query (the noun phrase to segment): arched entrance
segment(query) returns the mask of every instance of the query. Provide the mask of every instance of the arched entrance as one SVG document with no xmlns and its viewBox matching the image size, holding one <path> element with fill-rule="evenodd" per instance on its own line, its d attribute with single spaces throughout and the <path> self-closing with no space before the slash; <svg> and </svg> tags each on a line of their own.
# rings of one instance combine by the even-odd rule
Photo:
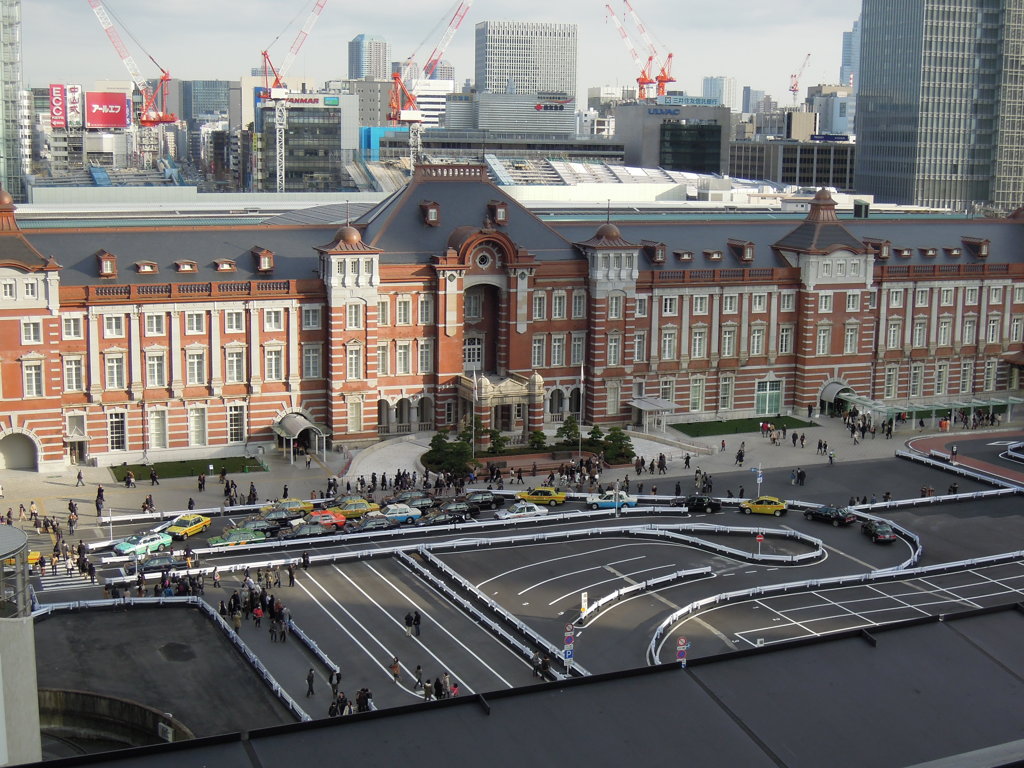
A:
<svg viewBox="0 0 1024 768">
<path fill-rule="evenodd" d="M 0 440 L 0 469 L 37 470 L 37 448 L 35 443 L 27 434 L 16 433 L 7 435 Z"/>
<path fill-rule="evenodd" d="M 296 455 L 304 453 L 314 454 L 321 454 L 321 461 L 326 461 L 326 442 L 331 433 L 325 425 L 316 423 L 302 413 L 290 412 L 280 417 L 271 427 L 279 439 L 279 445 L 284 448 L 291 464 L 294 463 Z"/>
<path fill-rule="evenodd" d="M 819 398 L 819 409 L 821 414 L 831 416 L 842 412 L 846 406 L 845 402 L 839 399 L 839 395 L 845 393 L 853 393 L 852 388 L 842 381 L 830 381 L 823 386 Z"/>
<path fill-rule="evenodd" d="M 549 404 L 548 410 L 549 414 L 548 420 L 552 422 L 560 422 L 564 420 L 565 413 L 565 395 L 562 390 L 556 388 L 551 391 L 548 398 Z"/>
<path fill-rule="evenodd" d="M 433 400 L 428 397 L 422 397 L 417 404 L 417 409 L 418 429 L 421 431 L 432 430 L 434 425 Z"/>
</svg>

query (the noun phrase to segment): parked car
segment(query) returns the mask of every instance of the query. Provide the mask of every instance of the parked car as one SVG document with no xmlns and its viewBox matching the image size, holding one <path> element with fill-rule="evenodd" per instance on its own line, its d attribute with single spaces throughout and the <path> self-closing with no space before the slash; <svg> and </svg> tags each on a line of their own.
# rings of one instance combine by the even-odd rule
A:
<svg viewBox="0 0 1024 768">
<path fill-rule="evenodd" d="M 301 519 L 308 511 L 305 512 L 300 509 L 292 508 L 277 508 L 257 515 L 236 526 L 239 527 L 246 527 L 247 522 L 255 520 L 262 520 L 275 532 L 281 528 L 289 526 L 293 520 Z"/>
<path fill-rule="evenodd" d="M 144 573 L 162 571 L 182 570 L 198 565 L 198 557 L 193 557 L 190 565 L 187 559 L 171 553 L 165 552 L 151 555 L 138 561 L 139 569 Z M 127 575 L 136 575 L 136 563 L 133 559 L 125 565 L 124 570 Z"/>
<path fill-rule="evenodd" d="M 421 510 L 406 504 L 396 503 L 385 506 L 380 512 L 383 516 L 397 523 L 414 524 L 422 515 Z"/>
<path fill-rule="evenodd" d="M 786 502 L 776 497 L 770 496 L 762 496 L 755 499 L 742 502 L 739 506 L 740 511 L 746 514 L 756 513 L 780 516 L 788 511 Z"/>
<path fill-rule="evenodd" d="M 445 512 L 449 512 L 460 515 L 468 521 L 474 514 L 474 509 L 466 502 L 453 499 L 445 502 L 438 506 L 438 511 Z"/>
<path fill-rule="evenodd" d="M 380 512 L 370 512 L 351 522 L 346 526 L 346 530 L 353 533 L 377 530 L 385 530 L 397 528 L 401 525 L 397 520 L 390 518 Z"/>
<path fill-rule="evenodd" d="M 319 524 L 331 531 L 339 530 L 345 527 L 348 518 L 337 508 L 332 507 L 323 510 L 315 511 L 309 513 L 298 520 L 292 521 L 292 525 L 295 526 L 302 524 Z"/>
<path fill-rule="evenodd" d="M 603 508 L 628 507 L 634 507 L 638 504 L 638 499 L 623 491 L 610 490 L 600 494 L 592 494 L 587 496 L 585 500 L 585 504 L 589 509 L 594 510 Z"/>
<path fill-rule="evenodd" d="M 421 496 L 408 499 L 404 502 L 407 506 L 420 510 L 424 515 L 427 511 L 440 505 L 445 500 L 435 498 L 431 496 Z"/>
<path fill-rule="evenodd" d="M 416 526 L 424 526 L 454 524 L 466 522 L 469 518 L 467 514 L 454 511 L 445 511 L 438 509 L 422 516 L 416 521 Z"/>
<path fill-rule="evenodd" d="M 673 498 L 670 503 L 672 507 L 682 507 L 689 512 L 702 512 L 709 513 L 721 511 L 722 507 L 721 503 L 717 500 L 709 496 L 703 495 L 694 495 L 696 496 L 680 497 Z"/>
<path fill-rule="evenodd" d="M 527 517 L 544 516 L 548 514 L 548 510 L 544 507 L 531 502 L 519 501 L 506 508 L 499 509 L 495 513 L 495 517 L 501 520 Z"/>
<path fill-rule="evenodd" d="M 114 552 L 119 555 L 143 555 L 160 551 L 172 546 L 173 541 L 170 535 L 162 532 L 156 533 L 148 532 L 130 536 L 114 546 Z"/>
<path fill-rule="evenodd" d="M 226 530 L 233 528 L 243 528 L 252 531 L 257 531 L 262 533 L 268 538 L 276 536 L 281 530 L 290 527 L 295 520 L 302 520 L 302 518 L 290 519 L 277 518 L 272 520 L 268 520 L 256 517 L 245 520 L 238 523 L 231 522 Z"/>
<path fill-rule="evenodd" d="M 890 543 L 896 541 L 898 537 L 895 532 L 889 524 L 883 521 L 871 520 L 865 520 L 861 526 L 861 532 L 870 537 L 873 543 Z"/>
<path fill-rule="evenodd" d="M 332 507 L 350 519 L 360 517 L 368 512 L 380 510 L 380 505 L 360 497 L 347 497 L 337 501 Z"/>
<path fill-rule="evenodd" d="M 550 486 L 543 486 L 535 488 L 531 488 L 516 494 L 516 498 L 525 501 L 538 505 L 553 506 L 559 505 L 565 503 L 567 495 L 566 493 Z"/>
<path fill-rule="evenodd" d="M 186 539 L 190 536 L 198 534 L 211 526 L 212 520 L 208 517 L 194 513 L 180 515 L 173 520 L 165 532 L 173 538 L 182 540 Z"/>
<path fill-rule="evenodd" d="M 818 520 L 831 523 L 834 527 L 838 527 L 848 525 L 856 521 L 858 517 L 847 507 L 838 507 L 825 505 L 820 507 L 809 509 L 804 512 L 805 519 L 810 520 Z"/>
<path fill-rule="evenodd" d="M 260 512 L 269 512 L 273 510 L 291 510 L 297 513 L 293 516 L 299 517 L 313 509 L 313 502 L 311 501 L 294 498 L 284 498 L 258 508 Z"/>
<path fill-rule="evenodd" d="M 263 531 L 252 530 L 245 528 L 235 528 L 225 531 L 221 536 L 208 539 L 208 545 L 212 547 L 221 546 L 230 546 L 241 545 L 263 541 L 268 537 Z"/>
<path fill-rule="evenodd" d="M 316 522 L 308 523 L 304 522 L 289 529 L 283 529 L 279 534 L 278 538 L 283 539 L 290 539 L 309 538 L 324 535 L 332 534 L 336 531 Z"/>
<path fill-rule="evenodd" d="M 426 491 L 420 490 L 406 490 L 383 501 L 384 506 L 400 503 L 407 503 L 412 499 L 427 497 L 429 498 L 430 494 Z"/>
<path fill-rule="evenodd" d="M 493 510 L 505 505 L 505 497 L 496 494 L 489 490 L 479 490 L 469 492 L 456 498 L 456 500 L 464 501 L 478 512 L 483 509 L 488 509 Z"/>
</svg>

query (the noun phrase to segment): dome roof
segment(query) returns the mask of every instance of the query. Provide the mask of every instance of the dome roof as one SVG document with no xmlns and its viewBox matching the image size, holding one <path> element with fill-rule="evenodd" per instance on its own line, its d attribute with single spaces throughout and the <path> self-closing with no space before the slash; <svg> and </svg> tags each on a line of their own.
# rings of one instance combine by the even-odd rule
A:
<svg viewBox="0 0 1024 768">
<path fill-rule="evenodd" d="M 351 226 L 343 226 L 336 232 L 336 241 L 339 243 L 344 243 L 350 245 L 358 245 L 361 241 L 361 235 L 358 229 Z"/>
<path fill-rule="evenodd" d="M 13 199 L 9 192 L 5 190 L 0 189 L 0 205 L 9 206 L 13 204 Z"/>
<path fill-rule="evenodd" d="M 610 223 L 605 223 L 598 228 L 595 235 L 598 238 L 606 239 L 610 240 L 621 239 L 621 233 L 618 227 Z"/>
</svg>

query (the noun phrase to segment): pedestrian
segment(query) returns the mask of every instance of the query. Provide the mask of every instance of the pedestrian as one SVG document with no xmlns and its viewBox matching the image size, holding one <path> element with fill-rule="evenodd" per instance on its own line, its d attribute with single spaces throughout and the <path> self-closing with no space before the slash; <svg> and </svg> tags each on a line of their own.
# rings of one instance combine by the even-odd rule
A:
<svg viewBox="0 0 1024 768">
<path fill-rule="evenodd" d="M 328 682 L 331 688 L 333 697 L 337 698 L 341 679 L 340 672 L 337 668 L 333 668 L 328 678 Z"/>
<path fill-rule="evenodd" d="M 441 680 L 445 698 L 449 698 L 451 695 L 451 679 L 448 672 L 446 670 L 442 676 Z"/>
<path fill-rule="evenodd" d="M 833 466 L 834 462 L 835 454 L 833 450 L 830 450 L 828 453 L 829 464 Z"/>
<path fill-rule="evenodd" d="M 424 702 L 432 700 L 434 690 L 432 681 L 428 678 L 423 685 L 423 692 Z"/>
<path fill-rule="evenodd" d="M 404 622 L 406 630 L 406 635 L 411 637 L 413 633 L 414 618 L 412 613 L 407 612 L 404 618 Z"/>
<path fill-rule="evenodd" d="M 261 628 L 261 620 L 263 616 L 263 611 L 261 607 L 257 604 L 253 610 L 252 613 L 254 621 L 254 628 Z"/>
<path fill-rule="evenodd" d="M 286 483 L 283 487 L 282 499 L 288 498 L 289 496 L 288 492 L 289 488 L 287 484 Z"/>
<path fill-rule="evenodd" d="M 152 468 L 150 472 L 151 486 L 160 485 L 159 480 L 157 472 L 155 468 Z"/>
<path fill-rule="evenodd" d="M 532 671 L 533 677 L 540 677 L 541 661 L 541 657 L 539 651 L 535 651 L 530 660 Z"/>
<path fill-rule="evenodd" d="M 444 691 L 441 679 L 440 677 L 435 678 L 433 685 L 433 693 L 435 699 L 440 700 L 444 697 Z"/>
<path fill-rule="evenodd" d="M 420 636 L 421 616 L 417 610 L 414 611 L 413 620 L 414 634 L 417 638 Z"/>
<path fill-rule="evenodd" d="M 724 453 L 726 449 L 726 441 L 723 439 L 720 444 L 720 452 Z"/>
<path fill-rule="evenodd" d="M 310 563 L 310 557 L 308 552 L 302 552 L 302 566 L 304 570 L 308 570 Z"/>
<path fill-rule="evenodd" d="M 80 469 L 77 474 L 76 487 L 81 486 L 85 486 L 84 477 L 84 472 Z"/>
<path fill-rule="evenodd" d="M 951 449 L 951 463 L 956 463 L 958 451 L 958 447 L 955 443 Z M 0 497 L 2 497 L 2 486 L 0 486 Z"/>
<path fill-rule="evenodd" d="M 239 633 L 242 623 L 242 614 L 240 609 L 235 609 L 232 614 L 232 620 L 233 628 L 236 634 Z"/>
<path fill-rule="evenodd" d="M 288 575 L 288 587 L 294 587 L 295 583 L 295 574 L 294 567 L 293 563 L 289 562 L 287 567 Z"/>
<path fill-rule="evenodd" d="M 194 500 L 191 496 L 188 500 L 187 507 L 188 510 L 191 511 L 195 509 L 195 502 Z"/>
<path fill-rule="evenodd" d="M 96 569 L 95 564 L 90 562 L 88 565 L 87 571 L 90 579 L 90 582 L 94 584 L 96 583 Z"/>
<path fill-rule="evenodd" d="M 459 684 L 453 680 L 451 684 L 450 695 L 452 697 L 457 697 L 459 694 Z"/>
<path fill-rule="evenodd" d="M 212 575 L 213 583 L 215 588 L 220 588 L 220 582 L 219 567 L 215 566 L 213 570 Z"/>
<path fill-rule="evenodd" d="M 684 468 L 689 470 L 690 466 L 691 457 L 689 453 L 684 454 Z"/>
<path fill-rule="evenodd" d="M 393 680 L 396 685 L 399 681 L 401 670 L 401 666 L 399 660 L 396 655 L 389 666 L 389 669 L 393 677 Z"/>
<path fill-rule="evenodd" d="M 306 697 L 314 696 L 315 694 L 314 689 L 315 673 L 313 668 L 310 668 L 307 674 L 306 678 L 307 686 L 307 690 Z"/>
<path fill-rule="evenodd" d="M 422 669 L 420 665 L 417 665 L 415 669 L 414 674 L 415 680 L 413 688 L 414 690 L 421 689 L 424 687 L 422 676 Z"/>
<path fill-rule="evenodd" d="M 307 453 L 305 460 L 305 466 L 308 471 L 311 467 L 311 465 L 312 457 Z"/>
</svg>

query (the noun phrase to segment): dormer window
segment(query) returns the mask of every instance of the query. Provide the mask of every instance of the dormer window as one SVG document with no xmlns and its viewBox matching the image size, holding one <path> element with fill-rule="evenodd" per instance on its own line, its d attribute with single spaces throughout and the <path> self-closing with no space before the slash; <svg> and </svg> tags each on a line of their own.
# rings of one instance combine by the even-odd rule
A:
<svg viewBox="0 0 1024 768">
<path fill-rule="evenodd" d="M 729 247 L 740 261 L 747 262 L 753 261 L 755 252 L 754 243 L 749 241 L 742 241 L 731 239 L 728 242 Z"/>
<path fill-rule="evenodd" d="M 865 239 L 864 242 L 869 252 L 877 258 L 881 260 L 889 259 L 891 255 L 891 244 L 889 240 Z"/>
<path fill-rule="evenodd" d="M 268 273 L 273 271 L 274 267 L 274 258 L 275 254 L 269 250 L 258 246 L 251 249 L 256 261 L 256 268 L 259 273 Z"/>
<path fill-rule="evenodd" d="M 715 261 L 721 260 L 722 256 L 722 251 L 718 250 L 705 250 L 703 253 L 706 258 L 710 260 Z"/>
<path fill-rule="evenodd" d="M 990 241 L 986 239 L 972 238 L 963 238 L 962 242 L 969 252 L 977 258 L 983 259 L 989 257 Z"/>
<path fill-rule="evenodd" d="M 431 201 L 425 201 L 420 204 L 421 211 L 423 216 L 424 224 L 435 227 L 440 225 L 440 207 L 438 203 Z"/>
<path fill-rule="evenodd" d="M 117 276 L 117 263 L 116 256 L 102 249 L 96 254 L 98 262 L 99 273 L 100 277 L 107 278 L 113 278 Z"/>
<path fill-rule="evenodd" d="M 157 264 L 151 261 L 140 261 L 135 264 L 137 272 L 140 274 L 151 274 L 159 272 Z"/>
<path fill-rule="evenodd" d="M 921 255 L 927 258 L 934 258 L 937 254 L 937 250 L 934 248 L 920 248 Z"/>
<path fill-rule="evenodd" d="M 216 272 L 232 272 L 236 271 L 236 264 L 234 260 L 224 259 L 220 259 L 215 261 Z"/>
<path fill-rule="evenodd" d="M 691 251 L 680 251 L 678 250 L 673 253 L 679 261 L 692 261 L 694 257 L 694 253 Z"/>
<path fill-rule="evenodd" d="M 902 258 L 910 258 L 912 255 L 912 249 L 908 248 L 898 248 L 897 251 L 897 255 Z"/>
<path fill-rule="evenodd" d="M 947 256 L 951 258 L 959 258 L 962 254 L 962 248 L 947 248 L 944 249 Z"/>
<path fill-rule="evenodd" d="M 195 261 L 187 260 L 183 260 L 175 262 L 177 272 L 182 273 L 192 273 L 197 272 L 198 268 Z"/>
<path fill-rule="evenodd" d="M 641 241 L 641 246 L 645 253 L 652 263 L 659 264 L 665 263 L 667 252 L 667 247 L 665 243 L 645 239 Z"/>
<path fill-rule="evenodd" d="M 491 220 L 499 226 L 505 226 L 508 222 L 508 210 L 507 203 L 494 201 L 490 201 L 488 205 Z"/>
</svg>

